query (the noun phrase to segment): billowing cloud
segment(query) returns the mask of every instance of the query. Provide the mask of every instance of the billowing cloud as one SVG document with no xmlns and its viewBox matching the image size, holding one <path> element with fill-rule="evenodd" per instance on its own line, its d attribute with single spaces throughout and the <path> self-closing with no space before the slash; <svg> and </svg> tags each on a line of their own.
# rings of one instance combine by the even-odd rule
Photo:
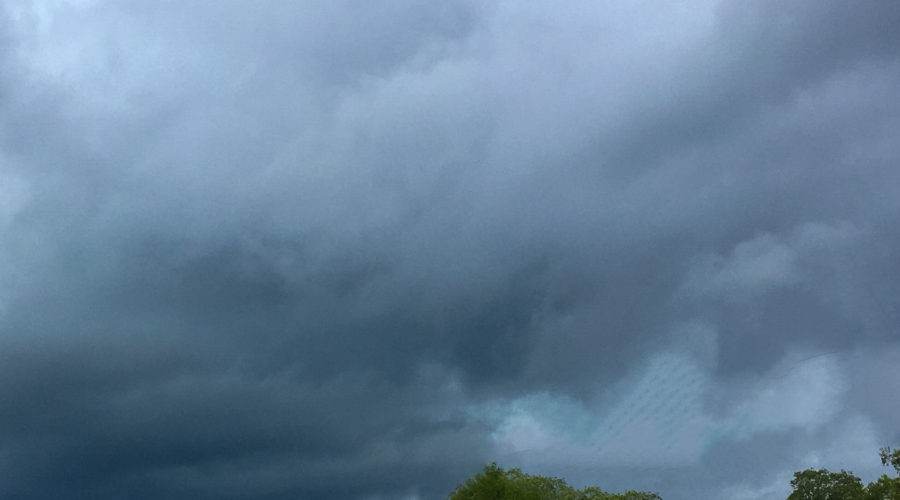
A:
<svg viewBox="0 0 900 500">
<path fill-rule="evenodd" d="M 571 2 L 566 5 L 403 0 L 370 5 L 358 2 L 122 2 L 13 0 L 0 7 L 0 478 L 3 498 L 442 498 L 462 479 L 490 460 L 605 487 L 658 490 L 666 498 L 767 498 L 784 494 L 791 471 L 818 464 L 876 474 L 876 446 L 895 443 L 900 260 L 897 84 L 900 80 L 900 6 L 823 1 Z"/>
</svg>

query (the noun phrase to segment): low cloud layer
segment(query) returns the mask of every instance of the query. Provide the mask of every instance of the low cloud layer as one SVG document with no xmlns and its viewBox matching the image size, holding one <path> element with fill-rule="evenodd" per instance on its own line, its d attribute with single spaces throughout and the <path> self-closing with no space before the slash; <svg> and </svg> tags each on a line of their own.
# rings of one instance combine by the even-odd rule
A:
<svg viewBox="0 0 900 500">
<path fill-rule="evenodd" d="M 791 472 L 809 466 L 848 467 L 867 479 L 879 473 L 877 447 L 898 443 L 900 320 L 900 142 L 900 103 L 900 5 L 889 2 L 798 1 L 588 2 L 523 5 L 512 2 L 280 2 L 11 1 L 0 7 L 0 496 L 4 498 L 184 498 L 439 499 L 487 461 L 611 489 L 656 490 L 666 499 L 785 497 Z"/>
</svg>

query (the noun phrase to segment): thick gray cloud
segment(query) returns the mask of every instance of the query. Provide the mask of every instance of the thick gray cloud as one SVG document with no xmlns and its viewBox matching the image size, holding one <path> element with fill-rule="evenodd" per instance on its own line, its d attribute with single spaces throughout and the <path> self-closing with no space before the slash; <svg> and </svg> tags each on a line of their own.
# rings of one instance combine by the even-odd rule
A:
<svg viewBox="0 0 900 500">
<path fill-rule="evenodd" d="M 891 2 L 569 2 L 567 6 L 459 1 L 335 2 L 6 2 L 0 12 L 0 478 L 3 498 L 442 498 L 464 477 L 491 461 L 615 489 L 654 489 L 667 499 L 785 497 L 791 471 L 813 465 L 851 468 L 869 479 L 878 473 L 876 448 L 897 443 L 899 268 L 900 106 L 894 96 L 900 80 L 900 7 Z"/>
</svg>

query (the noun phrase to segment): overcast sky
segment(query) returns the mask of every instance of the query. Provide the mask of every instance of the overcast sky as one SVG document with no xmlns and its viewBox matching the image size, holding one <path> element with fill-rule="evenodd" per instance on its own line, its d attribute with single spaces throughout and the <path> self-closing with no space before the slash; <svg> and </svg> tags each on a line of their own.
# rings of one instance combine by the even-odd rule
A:
<svg viewBox="0 0 900 500">
<path fill-rule="evenodd" d="M 4 0 L 0 9 L 0 498 L 442 500 L 460 481 L 490 462 L 613 490 L 653 490 L 668 500 L 785 498 L 792 472 L 811 466 L 850 469 L 869 481 L 883 472 L 876 450 L 900 443 L 900 5 L 891 0 L 510 1 L 146 1 Z"/>
</svg>

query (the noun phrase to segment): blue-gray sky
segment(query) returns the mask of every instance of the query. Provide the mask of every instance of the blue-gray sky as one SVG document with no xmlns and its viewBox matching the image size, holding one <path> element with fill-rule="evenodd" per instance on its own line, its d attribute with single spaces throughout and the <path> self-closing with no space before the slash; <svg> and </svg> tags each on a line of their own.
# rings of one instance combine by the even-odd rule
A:
<svg viewBox="0 0 900 500">
<path fill-rule="evenodd" d="M 382 2 L 5 0 L 0 8 L 0 498 L 440 499 L 486 462 L 564 477 L 574 484 L 659 491 L 666 500 L 702 498 L 765 499 L 786 497 L 791 472 L 811 466 L 851 469 L 868 480 L 882 473 L 876 449 L 900 441 L 900 101 L 900 3 L 884 0 L 761 0 L 509 2 L 399 0 Z"/>
</svg>

